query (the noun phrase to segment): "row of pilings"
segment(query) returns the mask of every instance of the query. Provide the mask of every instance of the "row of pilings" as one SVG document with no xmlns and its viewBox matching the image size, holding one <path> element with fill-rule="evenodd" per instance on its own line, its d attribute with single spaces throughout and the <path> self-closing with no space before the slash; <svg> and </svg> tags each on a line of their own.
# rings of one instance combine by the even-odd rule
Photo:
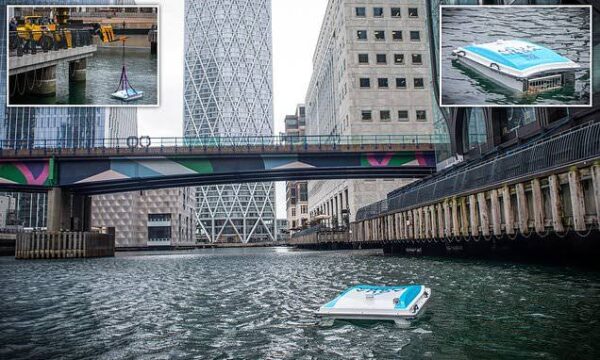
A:
<svg viewBox="0 0 600 360">
<path fill-rule="evenodd" d="M 349 249 L 378 247 L 390 254 L 427 255 L 447 255 L 451 254 L 482 255 L 492 253 L 513 252 L 538 256 L 560 256 L 600 254 L 600 164 L 575 167 L 541 177 L 508 183 L 407 208 L 387 212 L 371 218 L 353 222 L 347 235 L 330 239 L 322 235 L 314 234 L 293 239 L 292 243 L 299 247 L 323 249 Z"/>
<path fill-rule="evenodd" d="M 25 232 L 17 234 L 16 240 L 15 255 L 15 259 L 54 259 L 77 258 L 110 257 L 114 256 L 115 252 L 115 245 L 114 236 L 110 234 L 106 234 L 89 232 Z"/>
</svg>

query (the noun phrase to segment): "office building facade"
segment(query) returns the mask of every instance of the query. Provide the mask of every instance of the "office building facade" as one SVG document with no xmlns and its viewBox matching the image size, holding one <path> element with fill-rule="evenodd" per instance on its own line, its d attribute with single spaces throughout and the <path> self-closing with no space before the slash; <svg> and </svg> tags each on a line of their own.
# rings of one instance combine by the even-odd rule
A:
<svg viewBox="0 0 600 360">
<path fill-rule="evenodd" d="M 213 0 L 185 0 L 185 42 L 184 137 L 204 137 L 273 136 L 271 0 L 230 0 L 225 2 Z M 275 188 L 273 183 L 244 184 L 209 186 L 199 187 L 197 191 L 197 223 L 202 241 L 213 242 L 252 242 L 275 241 Z"/>
<path fill-rule="evenodd" d="M 432 134 L 432 106 L 430 65 L 427 19 L 427 13 L 424 2 L 419 0 L 391 0 L 374 2 L 362 0 L 329 0 L 313 60 L 313 73 L 305 101 L 307 121 L 306 134 L 311 135 L 371 135 Z M 383 180 L 356 180 L 308 181 L 309 212 L 312 217 L 321 216 L 331 226 L 347 226 L 361 206 L 380 200 L 382 195 L 411 181 L 387 179 Z"/>
<path fill-rule="evenodd" d="M 308 181 L 286 181 L 286 210 L 288 230 L 292 234 L 307 226 L 309 222 L 308 205 Z M 294 143 L 302 141 L 301 137 L 305 136 L 306 120 L 305 106 L 301 104 L 297 106 L 295 114 L 285 116 L 285 135 L 286 142 Z"/>
</svg>

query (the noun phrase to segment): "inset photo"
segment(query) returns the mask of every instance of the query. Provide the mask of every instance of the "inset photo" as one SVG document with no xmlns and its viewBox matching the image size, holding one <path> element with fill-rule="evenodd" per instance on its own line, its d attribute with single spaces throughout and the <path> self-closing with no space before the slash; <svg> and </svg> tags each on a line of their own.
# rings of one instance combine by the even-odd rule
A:
<svg viewBox="0 0 600 360">
<path fill-rule="evenodd" d="M 7 6 L 7 104 L 11 106 L 89 106 L 116 107 L 121 106 L 150 107 L 159 105 L 159 53 L 158 49 L 159 35 L 159 8 L 155 6 L 80 6 L 76 7 L 46 6 L 19 6 Z"/>
<path fill-rule="evenodd" d="M 591 6 L 441 6 L 440 47 L 440 60 L 441 106 L 571 106 L 591 106 L 592 50 Z"/>
</svg>

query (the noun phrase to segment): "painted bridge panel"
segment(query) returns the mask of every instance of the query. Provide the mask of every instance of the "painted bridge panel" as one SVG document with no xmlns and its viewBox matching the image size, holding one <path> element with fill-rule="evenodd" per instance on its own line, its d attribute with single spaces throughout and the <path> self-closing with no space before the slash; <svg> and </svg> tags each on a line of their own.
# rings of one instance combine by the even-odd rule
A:
<svg viewBox="0 0 600 360">
<path fill-rule="evenodd" d="M 278 170 L 345 169 L 380 169 L 385 168 L 420 167 L 435 168 L 434 152 L 408 151 L 401 152 L 357 153 L 282 154 L 246 155 L 233 154 L 217 156 L 153 156 L 148 158 L 136 157 L 101 157 L 76 159 L 59 157 L 45 160 L 6 160 L 0 163 L 0 184 L 19 185 L 31 187 L 47 187 L 57 185 L 63 187 L 119 182 L 133 182 L 145 180 L 159 180 L 165 178 L 178 178 L 232 174 L 238 174 L 274 171 Z"/>
</svg>

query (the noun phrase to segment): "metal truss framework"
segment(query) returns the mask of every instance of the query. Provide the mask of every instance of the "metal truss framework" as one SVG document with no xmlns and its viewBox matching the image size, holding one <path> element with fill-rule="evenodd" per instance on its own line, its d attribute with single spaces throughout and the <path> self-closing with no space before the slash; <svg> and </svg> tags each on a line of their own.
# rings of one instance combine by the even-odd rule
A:
<svg viewBox="0 0 600 360">
<path fill-rule="evenodd" d="M 271 4 L 270 0 L 186 0 L 185 52 L 184 131 L 185 137 L 264 135 L 269 136 L 273 134 Z M 275 241 L 275 191 L 272 183 L 201 186 L 197 192 L 197 223 L 208 241 L 236 241 L 245 243 L 255 241 Z"/>
</svg>

